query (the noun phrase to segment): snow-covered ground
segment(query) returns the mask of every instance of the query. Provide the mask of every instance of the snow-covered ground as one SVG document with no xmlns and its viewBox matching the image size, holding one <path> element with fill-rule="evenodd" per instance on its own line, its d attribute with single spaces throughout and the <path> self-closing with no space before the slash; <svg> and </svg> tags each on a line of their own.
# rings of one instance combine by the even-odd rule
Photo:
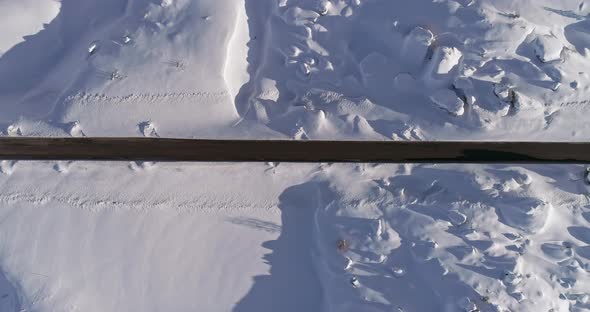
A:
<svg viewBox="0 0 590 312">
<path fill-rule="evenodd" d="M 268 267 L 262 259 L 271 247 L 261 244 L 276 239 L 281 230 L 281 219 L 278 200 L 283 190 L 307 176 L 309 169 L 301 168 L 300 173 L 286 172 L 274 178 L 263 165 L 191 164 L 175 165 L 169 164 L 49 163 L 17 162 L 12 175 L 1 175 L 0 216 L 0 266 L 13 287 L 0 302 L 7 307 L 3 312 L 22 311 L 14 305 L 14 292 L 24 311 L 231 311 L 257 281 L 252 277 L 268 275 Z M 38 182 L 31 183 L 31 176 Z M 249 183 L 253 178 L 257 184 Z"/>
<path fill-rule="evenodd" d="M 590 100 L 588 66 L 590 7 L 585 1 L 519 0 L 422 0 L 398 2 L 383 0 L 104 0 L 28 0 L 18 4 L 3 0 L 1 25 L 3 32 L 0 66 L 0 102 L 3 108 L 0 124 L 4 134 L 43 135 L 143 135 L 140 124 L 151 122 L 159 135 L 181 137 L 285 137 L 319 139 L 347 138 L 388 140 L 469 139 L 585 140 L 590 131 L 584 119 L 574 117 L 584 114 Z M 43 30 L 35 34 L 41 23 L 48 23 Z M 22 43 L 18 37 L 29 34 Z"/>
<path fill-rule="evenodd" d="M 0 161 L 0 311 L 10 311 L 328 311 L 332 312 L 361 311 L 581 311 L 590 309 L 590 202 L 583 166 L 242 164 L 122 163 Z M 590 129 L 584 118 L 590 103 L 590 2 L 581 0 L 91 0 L 0 0 L 0 133 L 11 136 L 123 136 L 227 138 L 407 140 L 588 140 Z"/>
<path fill-rule="evenodd" d="M 59 12 L 61 3 L 54 0 L 22 0 L 18 1 L 4 0 L 0 0 L 0 26 L 1 31 L 0 36 L 0 56 L 17 44 L 24 41 L 24 37 L 33 35 L 43 29 L 43 25 L 49 23 Z"/>
<path fill-rule="evenodd" d="M 590 308 L 590 282 L 590 204 L 581 166 L 379 165 L 195 164 L 21 162 L 3 165 L 7 173 L 0 175 L 0 268 L 1 311 L 238 311 L 475 311 L 471 306 L 487 311 L 578 311 Z"/>
</svg>

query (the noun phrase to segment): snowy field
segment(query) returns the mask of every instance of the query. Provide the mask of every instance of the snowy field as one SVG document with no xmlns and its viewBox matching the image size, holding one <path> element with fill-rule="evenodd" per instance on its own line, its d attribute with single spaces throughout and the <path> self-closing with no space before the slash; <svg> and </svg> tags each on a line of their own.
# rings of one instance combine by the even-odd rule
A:
<svg viewBox="0 0 590 312">
<path fill-rule="evenodd" d="M 407 140 L 466 139 L 586 140 L 590 131 L 585 119 L 574 117 L 585 114 L 590 100 L 588 68 L 590 5 L 580 0 L 407 0 L 399 2 L 386 0 L 67 0 L 40 0 L 14 1 L 2 0 L 0 59 L 0 127 L 5 135 L 73 135 L 211 137 Z"/>
<path fill-rule="evenodd" d="M 0 311 L 339 311 L 476 311 L 574 311 L 588 309 L 590 262 L 590 200 L 578 166 L 370 165 L 164 164 L 30 162 L 3 163 L 4 174 L 0 176 L 0 265 L 4 276 L 0 276 Z"/>
<path fill-rule="evenodd" d="M 429 165 L 126 163 L 0 161 L 0 312 L 107 311 L 361 312 L 590 311 L 590 196 L 584 165 Z M 405 140 L 535 140 L 588 141 L 590 127 L 584 117 L 590 108 L 590 1 L 583 0 L 0 0 L 0 134 L 7 136 L 125 136 L 211 138 Z"/>
</svg>

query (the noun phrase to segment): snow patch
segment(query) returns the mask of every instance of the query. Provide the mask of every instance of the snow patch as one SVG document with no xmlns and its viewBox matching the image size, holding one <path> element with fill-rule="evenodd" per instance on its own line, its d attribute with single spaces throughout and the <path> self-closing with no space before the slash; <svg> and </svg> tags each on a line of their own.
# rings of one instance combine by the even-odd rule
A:
<svg viewBox="0 0 590 312">
<path fill-rule="evenodd" d="M 14 46 L 25 40 L 25 37 L 35 34 L 44 29 L 44 25 L 49 23 L 60 13 L 61 2 L 53 0 L 20 0 L 16 1 L 10 0 L 0 0 L 0 57 Z"/>
</svg>

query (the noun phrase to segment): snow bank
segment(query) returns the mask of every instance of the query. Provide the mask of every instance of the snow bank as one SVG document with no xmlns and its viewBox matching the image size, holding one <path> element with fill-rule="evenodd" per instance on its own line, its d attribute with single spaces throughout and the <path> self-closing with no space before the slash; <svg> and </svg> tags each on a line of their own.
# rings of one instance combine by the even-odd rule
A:
<svg viewBox="0 0 590 312">
<path fill-rule="evenodd" d="M 249 68 L 248 57 L 248 44 L 251 38 L 249 32 L 248 18 L 246 10 L 246 5 L 237 5 L 237 12 L 235 18 L 235 26 L 227 45 L 227 52 L 224 71 L 224 76 L 230 96 L 235 100 L 239 93 L 241 88 L 249 81 L 250 77 L 249 70 L 253 70 Z"/>
</svg>

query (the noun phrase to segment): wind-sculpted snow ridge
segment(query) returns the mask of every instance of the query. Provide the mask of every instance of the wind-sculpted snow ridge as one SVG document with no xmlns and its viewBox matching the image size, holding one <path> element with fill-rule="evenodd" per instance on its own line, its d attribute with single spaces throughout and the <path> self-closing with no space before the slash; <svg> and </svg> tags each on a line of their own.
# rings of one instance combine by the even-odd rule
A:
<svg viewBox="0 0 590 312">
<path fill-rule="evenodd" d="M 393 140 L 469 138 L 575 139 L 588 130 L 585 125 L 569 118 L 584 111 L 585 107 L 562 107 L 557 103 L 580 101 L 588 98 L 588 39 L 587 16 L 590 10 L 585 2 L 575 1 L 441 0 L 396 1 L 378 0 L 292 0 L 278 2 L 273 11 L 263 16 L 254 7 L 249 14 L 267 19 L 254 28 L 257 40 L 252 42 L 250 57 L 260 59 L 251 63 L 251 81 L 236 100 L 240 112 L 247 118 L 257 120 L 282 133 L 298 139 L 303 132 L 309 139 L 322 139 L 338 137 Z"/>
<path fill-rule="evenodd" d="M 321 278 L 326 305 L 322 311 L 519 311 L 580 311 L 590 309 L 588 277 L 590 273 L 590 222 L 585 188 L 578 178 L 568 181 L 568 175 L 576 178 L 578 167 L 546 167 L 534 166 L 523 168 L 504 166 L 482 167 L 446 166 L 401 166 L 396 168 L 377 166 L 334 166 L 326 170 L 327 184 L 318 189 L 318 204 L 314 219 L 314 238 L 318 273 Z M 552 184 L 552 179 L 559 180 L 559 184 Z"/>
</svg>

